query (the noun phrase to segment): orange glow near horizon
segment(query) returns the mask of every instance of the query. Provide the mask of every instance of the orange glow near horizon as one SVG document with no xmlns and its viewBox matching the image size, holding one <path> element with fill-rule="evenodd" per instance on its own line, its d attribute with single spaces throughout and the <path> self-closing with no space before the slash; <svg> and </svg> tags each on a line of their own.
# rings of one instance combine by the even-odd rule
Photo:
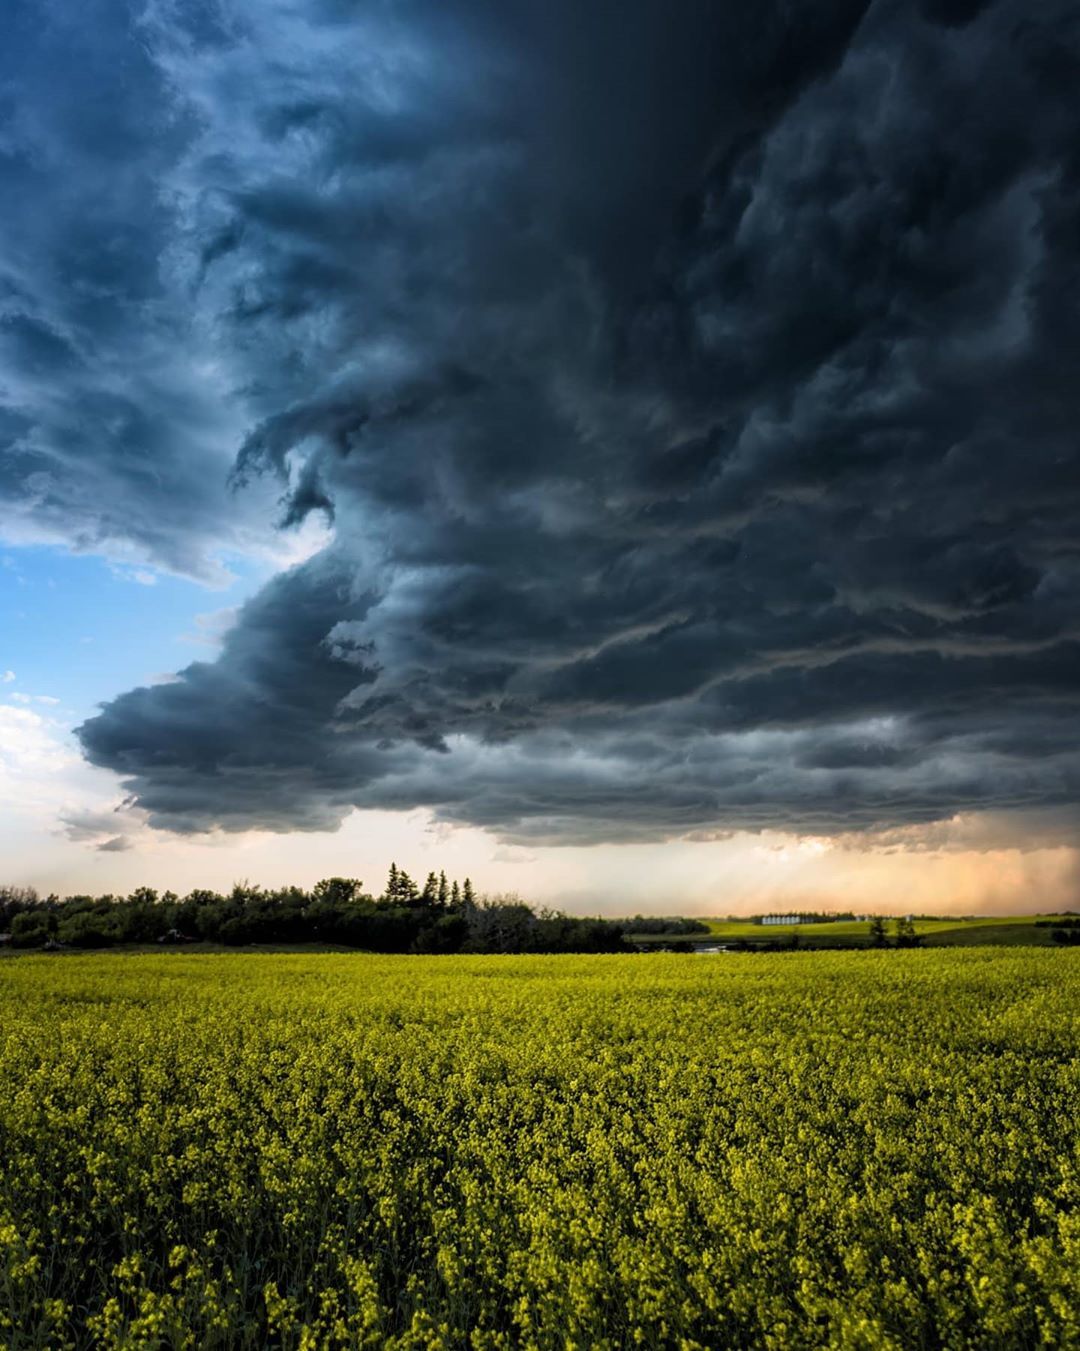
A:
<svg viewBox="0 0 1080 1351">
<path fill-rule="evenodd" d="M 49 834 L 26 831 L 6 849 L 5 882 L 36 886 L 43 893 L 124 893 L 141 884 L 182 893 L 197 886 L 226 891 L 238 879 L 269 886 L 292 884 L 309 886 L 325 875 L 359 876 L 370 891 L 379 892 L 392 859 L 422 880 L 428 871 L 444 868 L 451 876 L 470 876 L 481 893 L 517 893 L 530 902 L 585 913 L 620 915 L 642 912 L 699 915 L 749 914 L 778 909 L 899 913 L 996 914 L 1050 911 L 1080 906 L 1080 850 L 1058 843 L 1042 848 L 967 848 L 939 840 L 940 830 L 909 830 L 888 841 L 745 833 L 715 840 L 534 848 L 503 844 L 478 829 L 443 827 L 424 813 L 354 812 L 338 832 L 278 835 L 260 833 L 187 839 L 144 830 L 134 836 L 127 851 L 105 852 Z"/>
</svg>

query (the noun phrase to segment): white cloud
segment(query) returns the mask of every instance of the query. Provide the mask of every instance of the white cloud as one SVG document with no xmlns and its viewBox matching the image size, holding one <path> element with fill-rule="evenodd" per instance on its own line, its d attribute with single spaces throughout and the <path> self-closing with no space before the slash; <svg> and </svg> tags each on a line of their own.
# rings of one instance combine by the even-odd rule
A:
<svg viewBox="0 0 1080 1351">
<path fill-rule="evenodd" d="M 156 574 L 148 569 L 135 566 L 125 566 L 111 562 L 110 571 L 116 579 L 148 587 L 157 585 L 158 578 Z"/>
<path fill-rule="evenodd" d="M 42 715 L 28 708 L 0 705 L 0 799 L 23 808 L 55 803 L 58 781 L 67 771 L 80 768 L 80 758 L 73 746 L 65 743 L 62 730 Z"/>
<path fill-rule="evenodd" d="M 11 670 L 7 668 L 0 677 L 0 683 L 12 683 L 16 678 L 15 673 Z"/>
<path fill-rule="evenodd" d="M 194 615 L 195 632 L 183 634 L 181 641 L 218 650 L 226 634 L 234 625 L 240 612 L 240 607 L 232 606 Z"/>
<path fill-rule="evenodd" d="M 112 805 L 74 808 L 61 812 L 60 821 L 63 832 L 69 840 L 106 852 L 122 852 L 135 848 L 137 843 L 150 844 L 150 836 L 145 827 L 145 814 L 126 799 Z"/>
<path fill-rule="evenodd" d="M 117 788 L 115 776 L 87 765 L 77 750 L 69 725 L 46 709 L 20 704 L 0 704 L 0 860 L 3 870 L 0 881 L 38 886 L 43 892 L 93 889 L 98 885 L 86 871 L 90 858 L 112 858 L 142 842 L 145 834 L 140 813 L 126 803 L 115 811 Z"/>
</svg>

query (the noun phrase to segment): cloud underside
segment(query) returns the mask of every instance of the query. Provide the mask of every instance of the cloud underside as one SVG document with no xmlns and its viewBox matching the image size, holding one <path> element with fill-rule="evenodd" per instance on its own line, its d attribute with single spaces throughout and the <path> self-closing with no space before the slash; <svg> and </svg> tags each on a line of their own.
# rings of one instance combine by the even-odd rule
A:
<svg viewBox="0 0 1080 1351">
<path fill-rule="evenodd" d="M 88 758 L 121 774 L 153 825 L 177 831 L 328 829 L 354 807 L 418 807 L 525 842 L 628 840 L 741 829 L 888 830 L 974 810 L 1069 809 L 1079 800 L 1077 351 L 1080 347 L 1080 110 L 1071 94 L 1080 23 L 1069 3 L 796 4 L 665 7 L 450 3 L 354 8 L 276 4 L 256 29 L 239 9 L 152 4 L 122 41 L 138 41 L 149 100 L 169 125 L 147 134 L 134 97 L 108 117 L 132 138 L 131 224 L 104 276 L 102 231 L 79 225 L 100 288 L 130 297 L 126 324 L 92 349 L 83 337 L 101 323 L 46 286 L 10 302 L 4 335 L 21 361 L 14 477 L 0 482 L 45 529 L 86 464 L 117 492 L 79 532 L 121 535 L 145 555 L 195 573 L 244 505 L 273 485 L 286 531 L 314 514 L 333 522 L 333 542 L 242 607 L 216 659 L 114 700 L 80 732 Z M 112 385 L 144 422 L 94 400 L 65 444 L 74 413 L 55 389 L 101 393 L 108 355 Z M 40 279 L 76 227 L 26 248 Z M 229 442 L 233 496 L 209 465 Z M 148 354 L 180 350 L 191 359 L 151 371 Z"/>
</svg>

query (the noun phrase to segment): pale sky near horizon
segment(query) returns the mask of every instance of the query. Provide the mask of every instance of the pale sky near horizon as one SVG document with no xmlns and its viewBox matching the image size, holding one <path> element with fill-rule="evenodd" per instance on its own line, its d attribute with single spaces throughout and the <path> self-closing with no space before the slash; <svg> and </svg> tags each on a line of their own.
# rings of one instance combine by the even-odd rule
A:
<svg viewBox="0 0 1080 1351">
<path fill-rule="evenodd" d="M 1080 106 L 1073 95 L 1077 27 L 1068 0 L 922 0 L 912 7 L 848 0 L 738 6 L 634 0 L 615 6 L 520 0 L 268 0 L 254 8 L 234 0 L 10 0 L 0 67 L 0 881 L 65 894 L 360 877 L 378 891 L 389 863 L 472 876 L 478 888 L 587 912 L 747 913 L 783 908 L 990 913 L 1080 906 L 1080 470 L 1075 352 L 1080 349 Z"/>
</svg>

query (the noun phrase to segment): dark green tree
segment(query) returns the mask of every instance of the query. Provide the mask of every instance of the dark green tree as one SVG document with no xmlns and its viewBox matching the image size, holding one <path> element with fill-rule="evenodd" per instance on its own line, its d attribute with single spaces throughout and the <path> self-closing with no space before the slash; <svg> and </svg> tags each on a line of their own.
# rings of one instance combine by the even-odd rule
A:
<svg viewBox="0 0 1080 1351">
<path fill-rule="evenodd" d="M 916 946 L 917 938 L 913 920 L 909 915 L 895 918 L 895 938 L 897 947 L 907 947 Z"/>
<path fill-rule="evenodd" d="M 355 900 L 362 892 L 362 883 L 359 879 L 339 877 L 333 877 L 318 881 L 313 888 L 313 896 L 316 901 L 333 905 L 348 904 Z"/>
<path fill-rule="evenodd" d="M 884 918 L 878 914 L 870 918 L 869 929 L 870 946 L 882 948 L 887 945 L 886 928 Z"/>
<path fill-rule="evenodd" d="M 413 904 L 419 899 L 420 893 L 416 884 L 405 870 L 397 867 L 395 863 L 391 863 L 390 867 L 385 895 L 385 899 L 388 904 L 395 906 L 407 906 Z"/>
<path fill-rule="evenodd" d="M 56 918 L 40 908 L 19 912 L 11 922 L 11 940 L 14 947 L 41 947 L 55 932 Z M 52 920 L 52 930 L 48 923 Z"/>
</svg>

